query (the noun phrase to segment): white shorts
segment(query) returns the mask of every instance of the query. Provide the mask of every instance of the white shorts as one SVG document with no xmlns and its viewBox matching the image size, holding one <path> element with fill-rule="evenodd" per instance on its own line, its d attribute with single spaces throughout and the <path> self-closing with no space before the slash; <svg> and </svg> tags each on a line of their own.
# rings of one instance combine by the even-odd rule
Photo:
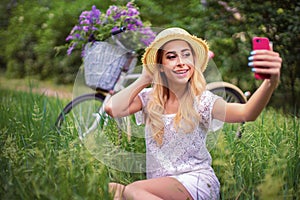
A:
<svg viewBox="0 0 300 200">
<path fill-rule="evenodd" d="M 178 180 L 188 191 L 193 198 L 193 200 L 214 200 L 219 199 L 220 188 L 220 184 L 213 170 L 214 169 L 203 169 L 205 170 L 200 170 L 172 176 L 169 176 Z"/>
</svg>

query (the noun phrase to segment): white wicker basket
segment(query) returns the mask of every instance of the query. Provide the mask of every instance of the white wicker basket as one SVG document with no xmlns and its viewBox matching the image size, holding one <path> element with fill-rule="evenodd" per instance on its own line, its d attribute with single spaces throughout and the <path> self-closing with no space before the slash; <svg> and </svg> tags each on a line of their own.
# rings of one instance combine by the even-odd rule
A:
<svg viewBox="0 0 300 200">
<path fill-rule="evenodd" d="M 92 44 L 87 44 L 85 48 L 84 54 L 84 67 L 85 81 L 88 86 L 93 89 L 99 89 L 108 91 L 112 89 L 117 81 L 119 77 L 123 67 L 126 63 L 128 59 L 127 56 L 128 50 L 119 47 L 115 45 L 110 44 L 106 42 L 95 42 Z M 133 68 L 136 63 L 136 57 L 130 64 L 129 68 Z"/>
</svg>

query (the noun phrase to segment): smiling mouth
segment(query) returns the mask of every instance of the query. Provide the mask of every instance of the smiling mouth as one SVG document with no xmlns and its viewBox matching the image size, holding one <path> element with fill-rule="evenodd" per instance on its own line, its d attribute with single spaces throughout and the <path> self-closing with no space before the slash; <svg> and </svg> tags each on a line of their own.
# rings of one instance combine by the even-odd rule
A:
<svg viewBox="0 0 300 200">
<path fill-rule="evenodd" d="M 176 74 L 184 74 L 188 72 L 189 70 L 190 69 L 186 69 L 184 70 L 172 71 Z"/>
</svg>

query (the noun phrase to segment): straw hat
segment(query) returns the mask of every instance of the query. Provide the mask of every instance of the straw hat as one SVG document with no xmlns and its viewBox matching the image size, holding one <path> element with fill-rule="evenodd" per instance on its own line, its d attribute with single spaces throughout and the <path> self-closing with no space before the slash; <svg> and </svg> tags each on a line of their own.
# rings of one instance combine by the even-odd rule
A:
<svg viewBox="0 0 300 200">
<path fill-rule="evenodd" d="M 147 47 L 143 56 L 142 61 L 143 65 L 152 75 L 156 67 L 156 64 L 157 52 L 163 45 L 169 41 L 178 39 L 183 40 L 189 43 L 193 49 L 195 53 L 195 68 L 201 70 L 202 73 L 206 69 L 209 57 L 208 53 L 209 49 L 207 43 L 203 40 L 192 35 L 183 29 L 175 27 L 176 28 L 169 28 L 164 30 L 158 34 L 153 42 Z"/>
</svg>

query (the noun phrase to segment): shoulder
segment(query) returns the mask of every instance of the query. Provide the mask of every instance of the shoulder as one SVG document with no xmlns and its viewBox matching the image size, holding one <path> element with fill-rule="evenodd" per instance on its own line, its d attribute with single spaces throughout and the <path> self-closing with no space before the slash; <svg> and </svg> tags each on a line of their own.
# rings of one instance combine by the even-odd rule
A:
<svg viewBox="0 0 300 200">
<path fill-rule="evenodd" d="M 198 112 L 200 113 L 209 112 L 209 113 L 211 112 L 215 102 L 216 102 L 217 98 L 218 99 L 222 97 L 218 96 L 207 90 L 205 90 L 201 95 L 196 97 L 195 105 Z"/>
<path fill-rule="evenodd" d="M 223 123 L 219 123 L 219 121 L 213 120 L 213 109 L 218 99 L 222 99 L 223 98 L 219 96 L 214 94 L 211 92 L 206 90 L 206 91 L 203 92 L 201 96 L 199 96 L 197 101 L 196 102 L 196 109 L 199 114 L 200 114 L 202 123 L 204 126 L 210 130 L 218 130 L 221 126 L 222 128 Z"/>
<path fill-rule="evenodd" d="M 214 103 L 216 99 L 221 98 L 220 96 L 216 95 L 211 92 L 207 90 L 205 90 L 201 95 L 197 97 L 197 101 L 200 101 L 200 103 L 207 102 Z"/>
</svg>

